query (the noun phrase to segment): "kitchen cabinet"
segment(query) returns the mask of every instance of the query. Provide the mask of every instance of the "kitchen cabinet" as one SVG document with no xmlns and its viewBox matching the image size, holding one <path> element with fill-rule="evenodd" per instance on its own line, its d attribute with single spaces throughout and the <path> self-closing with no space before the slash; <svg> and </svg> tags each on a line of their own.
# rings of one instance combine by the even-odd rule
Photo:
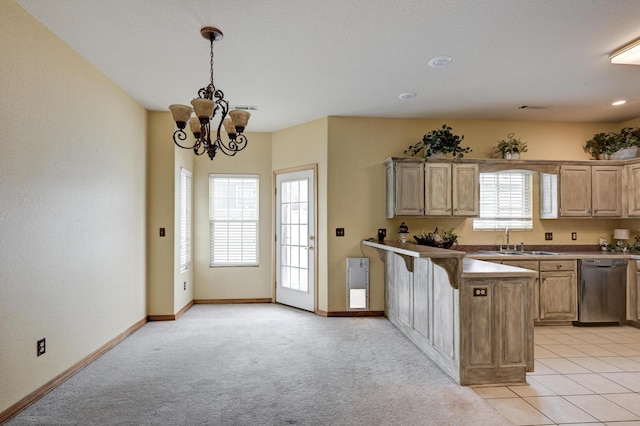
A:
<svg viewBox="0 0 640 426">
<path fill-rule="evenodd" d="M 624 199 L 626 202 L 626 213 L 628 217 L 640 217 L 640 163 L 630 164 L 624 166 L 624 173 L 625 177 L 624 181 L 625 185 L 624 190 Z"/>
<path fill-rule="evenodd" d="M 399 216 L 436 217 L 456 216 L 463 217 L 474 217 L 479 215 L 479 173 L 478 164 L 469 163 L 461 164 L 446 162 L 424 162 L 418 159 L 404 159 L 400 161 L 389 159 L 385 162 L 386 170 L 386 218 Z"/>
<path fill-rule="evenodd" d="M 478 164 L 433 163 L 429 162 L 425 164 L 425 216 L 463 216 L 472 217 L 479 215 L 479 197 Z"/>
<path fill-rule="evenodd" d="M 560 216 L 565 217 L 622 217 L 622 199 L 621 195 L 622 171 L 621 166 L 613 166 L 603 165 L 599 166 L 579 165 L 561 165 L 560 170 Z"/>
<path fill-rule="evenodd" d="M 539 272 L 539 276 L 534 282 L 533 318 L 536 324 L 567 322 L 577 320 L 577 282 L 576 278 L 577 264 L 576 260 L 563 260 L 559 261 L 543 260 L 529 260 L 510 259 L 499 262 L 503 264 L 531 270 Z"/>
<path fill-rule="evenodd" d="M 501 262 L 503 264 L 531 270 L 538 272 L 539 270 L 539 264 L 538 260 L 505 260 Z M 540 318 L 539 312 L 540 310 L 540 282 L 539 278 L 535 278 L 533 285 L 533 290 L 534 295 L 533 308 L 534 310 L 533 315 L 533 319 L 537 322 Z"/>
<path fill-rule="evenodd" d="M 541 260 L 539 263 L 539 320 L 542 324 L 546 321 L 572 321 L 577 320 L 577 296 L 576 261 L 572 260 L 563 260 L 553 261 Z"/>
<path fill-rule="evenodd" d="M 386 217 L 391 218 L 397 216 L 424 216 L 424 181 L 424 165 L 421 160 L 420 162 L 386 162 Z"/>
</svg>

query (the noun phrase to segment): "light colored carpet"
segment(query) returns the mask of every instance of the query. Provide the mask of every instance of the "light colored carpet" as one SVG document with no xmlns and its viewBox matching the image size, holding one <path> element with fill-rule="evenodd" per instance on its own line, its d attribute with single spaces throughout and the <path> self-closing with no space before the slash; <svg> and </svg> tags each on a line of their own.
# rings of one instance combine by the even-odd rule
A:
<svg viewBox="0 0 640 426">
<path fill-rule="evenodd" d="M 279 305 L 195 305 L 177 321 L 148 323 L 130 337 L 8 422 L 12 425 L 313 425 L 504 425 L 510 424 L 470 388 L 458 386 L 387 320 L 381 317 L 345 318 L 327 318 Z"/>
</svg>

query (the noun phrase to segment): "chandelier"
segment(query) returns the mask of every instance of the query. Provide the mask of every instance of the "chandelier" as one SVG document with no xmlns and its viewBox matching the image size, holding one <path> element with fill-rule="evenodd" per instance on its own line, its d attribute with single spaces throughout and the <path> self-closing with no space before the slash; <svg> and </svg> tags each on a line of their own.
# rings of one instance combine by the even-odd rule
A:
<svg viewBox="0 0 640 426">
<path fill-rule="evenodd" d="M 251 113 L 241 110 L 235 110 L 229 111 L 229 104 L 224 98 L 223 92 L 215 87 L 213 77 L 213 65 L 214 61 L 213 48 L 214 41 L 218 41 L 223 38 L 223 34 L 219 29 L 212 27 L 203 27 L 200 32 L 202 37 L 210 41 L 210 80 L 209 85 L 198 90 L 198 97 L 191 101 L 192 107 L 175 104 L 168 107 L 178 128 L 173 135 L 173 141 L 179 148 L 192 149 L 196 155 L 201 155 L 206 152 L 212 161 L 219 150 L 229 156 L 233 156 L 246 147 L 248 140 L 243 134 Z M 188 139 L 185 130 L 187 121 L 195 139 L 195 143 L 191 146 L 185 146 L 181 143 Z M 229 139 L 227 144 L 221 140 L 221 129 L 223 125 Z M 212 142 L 211 128 L 212 124 L 216 129 L 215 138 Z M 195 110 L 195 117 L 190 116 Z M 217 116 L 219 121 L 215 121 Z"/>
</svg>

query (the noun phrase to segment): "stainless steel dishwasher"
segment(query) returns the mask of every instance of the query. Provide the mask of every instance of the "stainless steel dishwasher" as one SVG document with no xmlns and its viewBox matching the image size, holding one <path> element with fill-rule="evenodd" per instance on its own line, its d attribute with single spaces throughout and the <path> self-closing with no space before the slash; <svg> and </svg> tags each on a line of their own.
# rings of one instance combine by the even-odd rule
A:
<svg viewBox="0 0 640 426">
<path fill-rule="evenodd" d="M 627 259 L 601 258 L 603 259 L 586 259 L 580 260 L 580 276 L 578 290 L 578 320 L 574 325 L 597 325 L 618 324 L 626 322 L 626 275 Z"/>
</svg>

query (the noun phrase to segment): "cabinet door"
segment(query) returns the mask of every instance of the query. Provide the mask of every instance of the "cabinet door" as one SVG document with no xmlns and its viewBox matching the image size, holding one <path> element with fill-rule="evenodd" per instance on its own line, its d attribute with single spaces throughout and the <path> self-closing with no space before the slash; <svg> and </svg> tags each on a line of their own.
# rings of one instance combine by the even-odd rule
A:
<svg viewBox="0 0 640 426">
<path fill-rule="evenodd" d="M 452 196 L 453 216 L 479 216 L 479 173 L 478 164 L 452 164 Z"/>
<path fill-rule="evenodd" d="M 422 216 L 424 213 L 424 166 L 422 162 L 416 163 L 395 163 L 394 166 L 395 183 L 394 187 L 395 195 L 395 216 Z"/>
<path fill-rule="evenodd" d="M 577 285 L 574 271 L 565 271 L 563 272 L 540 272 L 540 293 L 539 297 L 540 309 L 540 320 L 577 320 Z"/>
<path fill-rule="evenodd" d="M 427 162 L 425 166 L 425 193 L 424 197 L 425 203 L 425 215 L 430 216 L 451 216 L 452 212 L 451 192 L 451 164 L 447 163 L 431 163 Z"/>
<path fill-rule="evenodd" d="M 621 217 L 622 213 L 621 182 L 622 166 L 592 166 L 592 216 L 597 217 Z"/>
<path fill-rule="evenodd" d="M 640 217 L 640 164 L 625 165 L 625 172 L 626 176 L 625 181 L 626 186 L 625 189 L 624 196 L 627 202 L 627 213 L 629 217 Z"/>
<path fill-rule="evenodd" d="M 526 260 L 522 261 L 518 260 L 505 260 L 501 262 L 503 264 L 517 267 L 532 270 L 538 272 L 539 265 L 537 260 Z M 540 289 L 539 278 L 536 278 L 534 282 L 534 286 L 533 317 L 534 321 L 538 321 L 540 317 L 539 313 L 540 311 L 540 305 L 539 301 L 540 293 Z"/>
<path fill-rule="evenodd" d="M 591 217 L 591 166 L 583 166 L 577 165 L 575 166 L 561 166 L 560 171 L 560 206 L 561 216 L 566 217 Z"/>
</svg>

